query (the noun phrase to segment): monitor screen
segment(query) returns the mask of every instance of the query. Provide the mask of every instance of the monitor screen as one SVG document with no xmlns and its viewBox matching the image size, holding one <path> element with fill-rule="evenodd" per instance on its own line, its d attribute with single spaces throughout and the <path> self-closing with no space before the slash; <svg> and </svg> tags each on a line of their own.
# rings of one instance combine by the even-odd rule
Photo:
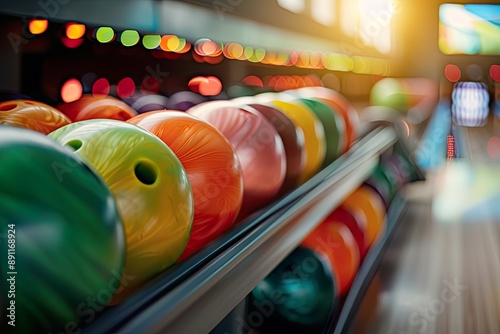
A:
<svg viewBox="0 0 500 334">
<path fill-rule="evenodd" d="M 442 4 L 439 9 L 439 48 L 444 54 L 485 55 L 500 55 L 500 5 L 496 4 Z"/>
</svg>

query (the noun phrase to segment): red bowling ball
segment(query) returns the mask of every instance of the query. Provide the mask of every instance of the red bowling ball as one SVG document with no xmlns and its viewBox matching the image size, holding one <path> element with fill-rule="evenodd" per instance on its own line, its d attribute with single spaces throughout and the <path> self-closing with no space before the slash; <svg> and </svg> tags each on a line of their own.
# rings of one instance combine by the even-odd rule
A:
<svg viewBox="0 0 500 334">
<path fill-rule="evenodd" d="M 236 153 L 231 145 L 227 140 L 214 126 L 186 113 L 177 111 L 155 111 L 142 114 L 132 118 L 128 122 L 143 128 L 154 134 L 170 147 L 182 163 L 190 182 L 193 193 L 194 205 L 194 217 L 190 239 L 179 261 L 187 257 L 201 248 L 209 242 L 232 226 L 239 212 L 243 196 L 243 180 L 242 171 Z"/>
<path fill-rule="evenodd" d="M 69 103 L 60 104 L 58 108 L 63 112 L 74 122 L 92 119 L 109 119 L 126 121 L 136 115 L 137 115 L 137 112 L 124 102 L 110 96 L 100 96 L 84 95 L 79 100 Z"/>
<path fill-rule="evenodd" d="M 231 106 L 214 108 L 210 107 L 204 108 L 199 106 L 186 112 L 199 117 L 215 126 L 226 137 L 236 150 L 243 172 L 244 186 L 243 205 L 238 219 L 244 218 L 254 211 L 271 202 L 278 193 L 284 181 L 286 170 L 286 158 L 283 143 L 276 130 L 270 122 L 253 108 L 247 107 L 245 109 Z"/>
<path fill-rule="evenodd" d="M 336 221 L 341 223 L 348 227 L 356 241 L 359 251 L 361 260 L 364 258 L 368 250 L 368 246 L 366 243 L 366 232 L 367 234 L 366 220 L 350 212 L 341 206 L 336 209 L 330 214 L 329 218 Z"/>
<path fill-rule="evenodd" d="M 329 260 L 333 268 L 338 283 L 339 295 L 345 295 L 349 289 L 355 277 L 360 264 L 360 258 L 359 249 L 354 237 L 349 228 L 345 225 L 329 216 L 324 220 L 302 241 L 301 245 L 305 247 L 309 248 L 322 255 Z"/>
</svg>

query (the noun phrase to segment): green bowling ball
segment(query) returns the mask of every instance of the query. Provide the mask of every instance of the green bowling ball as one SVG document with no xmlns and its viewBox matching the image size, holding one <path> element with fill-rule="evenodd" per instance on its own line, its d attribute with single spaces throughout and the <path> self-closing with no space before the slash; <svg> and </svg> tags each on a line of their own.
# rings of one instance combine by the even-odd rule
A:
<svg viewBox="0 0 500 334">
<path fill-rule="evenodd" d="M 125 239 L 123 226 L 114 199 L 101 177 L 85 162 L 65 148 L 40 133 L 22 128 L 0 125 L 0 280 L 0 305 L 2 312 L 1 333 L 56 333 L 70 329 L 76 331 L 79 326 L 92 320 L 110 301 L 115 291 L 121 286 L 125 252 Z"/>
<path fill-rule="evenodd" d="M 312 250 L 302 247 L 298 247 L 275 268 L 267 277 L 258 284 L 250 294 L 248 302 L 249 308 L 247 319 L 250 326 L 263 333 L 320 333 L 326 323 L 328 316 L 337 308 L 336 284 L 332 269 L 327 260 L 320 257 Z"/>
<path fill-rule="evenodd" d="M 117 304 L 126 298 L 148 281 L 175 263 L 184 251 L 190 236 L 193 220 L 194 210 L 192 190 L 186 172 L 181 163 L 169 147 L 153 134 L 137 126 L 121 121 L 100 119 L 76 122 L 52 132 L 49 136 L 62 144 L 74 148 L 74 154 L 83 158 L 90 163 L 103 178 L 116 201 L 123 223 L 127 242 L 124 274 L 133 278 L 124 289 L 116 294 L 111 304 Z"/>
<path fill-rule="evenodd" d="M 396 177 L 390 173 L 390 172 L 385 165 L 379 163 L 365 183 L 375 189 L 379 194 L 382 198 L 387 209 L 389 207 L 392 201 L 398 190 L 397 181 Z"/>
<path fill-rule="evenodd" d="M 325 130 L 326 148 L 326 156 L 322 168 L 326 167 L 342 154 L 341 152 L 345 133 L 345 125 L 340 118 L 336 117 L 335 112 L 330 109 L 327 105 L 319 101 L 311 99 L 302 99 L 304 98 L 298 100 L 306 105 L 320 120 Z"/>
</svg>

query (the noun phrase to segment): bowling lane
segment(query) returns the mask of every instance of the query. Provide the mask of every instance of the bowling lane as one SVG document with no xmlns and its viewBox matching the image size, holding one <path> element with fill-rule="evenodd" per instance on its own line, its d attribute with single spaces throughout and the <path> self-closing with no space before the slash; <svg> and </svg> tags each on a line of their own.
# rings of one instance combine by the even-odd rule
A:
<svg viewBox="0 0 500 334">
<path fill-rule="evenodd" d="M 492 116 L 490 116 L 488 123 L 483 127 L 464 127 L 459 130 L 459 132 L 463 137 L 467 151 L 466 155 L 472 162 L 500 162 L 500 119 Z"/>
<path fill-rule="evenodd" d="M 500 328 L 500 263 L 500 194 L 500 167 L 498 138 L 500 134 L 500 120 L 491 118 L 486 127 L 474 128 L 454 127 L 453 132 L 461 149 L 467 151 L 457 160 L 448 162 L 428 173 L 426 181 L 408 186 L 403 195 L 408 199 L 408 208 L 374 278 L 367 291 L 349 333 L 500 333 Z"/>
</svg>

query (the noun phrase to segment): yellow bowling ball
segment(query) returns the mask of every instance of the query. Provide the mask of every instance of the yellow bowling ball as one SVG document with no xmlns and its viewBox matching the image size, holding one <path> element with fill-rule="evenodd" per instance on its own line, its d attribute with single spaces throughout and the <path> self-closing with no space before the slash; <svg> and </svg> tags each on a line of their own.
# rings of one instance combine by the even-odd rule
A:
<svg viewBox="0 0 500 334">
<path fill-rule="evenodd" d="M 91 164 L 104 179 L 117 203 L 124 226 L 126 238 L 126 259 L 124 273 L 128 284 L 122 289 L 118 288 L 112 303 L 117 303 L 134 291 L 144 283 L 176 262 L 183 252 L 190 236 L 194 214 L 193 195 L 187 175 L 180 161 L 166 144 L 152 134 L 134 125 L 114 120 L 88 120 L 71 124 L 51 133 L 50 136 L 61 144 L 72 148 L 75 154 L 82 157 Z M 71 173 L 71 165 L 67 168 Z"/>
<path fill-rule="evenodd" d="M 298 101 L 296 102 L 298 103 L 278 101 L 276 100 L 269 103 L 281 111 L 291 119 L 304 133 L 304 142 L 306 159 L 304 168 L 298 179 L 298 184 L 302 184 L 318 172 L 322 165 L 326 155 L 326 142 L 324 128 L 321 122 L 317 116 L 305 106 Z"/>
</svg>

